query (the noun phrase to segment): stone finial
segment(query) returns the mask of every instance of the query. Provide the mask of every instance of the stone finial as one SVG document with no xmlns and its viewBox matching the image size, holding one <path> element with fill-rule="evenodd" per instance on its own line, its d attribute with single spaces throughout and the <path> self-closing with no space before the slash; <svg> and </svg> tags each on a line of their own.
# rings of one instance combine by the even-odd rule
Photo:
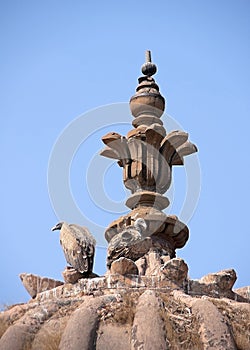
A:
<svg viewBox="0 0 250 350">
<path fill-rule="evenodd" d="M 132 115 L 137 119 L 138 125 L 149 125 L 153 123 L 161 123 L 159 120 L 163 113 L 165 108 L 165 101 L 164 97 L 160 94 L 158 85 L 157 85 L 152 77 L 156 72 L 157 68 L 155 64 L 151 62 L 151 52 L 146 50 L 146 62 L 142 65 L 141 70 L 144 75 L 138 78 L 139 85 L 137 86 L 135 95 L 131 97 L 130 102 L 130 107 Z"/>
<path fill-rule="evenodd" d="M 151 51 L 146 51 L 146 61 L 142 67 L 143 76 L 139 77 L 136 92 L 130 99 L 130 109 L 134 119 L 132 123 L 134 129 L 129 131 L 126 137 L 114 132 L 110 132 L 101 139 L 106 146 L 101 155 L 118 160 L 118 164 L 123 168 L 123 181 L 125 186 L 132 192 L 125 204 L 132 210 L 127 216 L 123 216 L 111 223 L 105 232 L 105 236 L 109 243 L 107 266 L 110 267 L 111 263 L 120 257 L 124 257 L 136 261 L 147 253 L 147 249 L 142 253 L 141 249 L 146 241 L 142 239 L 125 241 L 123 235 L 129 225 L 134 224 L 138 217 L 144 219 L 147 224 L 147 231 L 143 238 L 150 237 L 152 241 L 152 249 L 159 255 L 167 255 L 171 258 L 175 257 L 175 249 L 183 247 L 188 239 L 189 235 L 188 228 L 175 217 L 166 214 L 162 212 L 169 204 L 169 200 L 162 195 L 170 188 L 172 177 L 172 166 L 184 165 L 184 157 L 197 151 L 196 146 L 189 141 L 187 132 L 175 130 L 168 133 L 160 119 L 165 109 L 165 99 L 160 93 L 159 88 L 152 76 L 156 71 L 156 65 L 151 62 Z"/>
<path fill-rule="evenodd" d="M 155 64 L 151 62 L 151 51 L 147 50 L 146 53 L 146 62 L 142 65 L 141 70 L 143 74 L 147 76 L 151 76 L 155 74 L 157 72 L 157 68 Z"/>
</svg>

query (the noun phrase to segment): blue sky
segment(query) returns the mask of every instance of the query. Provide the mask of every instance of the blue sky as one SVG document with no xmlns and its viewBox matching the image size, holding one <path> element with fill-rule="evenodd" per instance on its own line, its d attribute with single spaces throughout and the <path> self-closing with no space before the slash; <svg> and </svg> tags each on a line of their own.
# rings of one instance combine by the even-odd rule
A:
<svg viewBox="0 0 250 350">
<path fill-rule="evenodd" d="M 129 130 L 132 119 L 125 107 L 111 108 L 109 126 L 109 111 L 102 107 L 128 101 L 134 93 L 146 49 L 152 50 L 153 61 L 158 65 L 157 82 L 167 102 L 166 113 L 176 120 L 190 135 L 190 139 L 198 146 L 201 175 L 201 191 L 198 205 L 193 216 L 189 222 L 190 238 L 187 246 L 176 253 L 188 263 L 190 278 L 199 278 L 205 274 L 227 268 L 235 268 L 238 276 L 236 287 L 249 285 L 249 233 L 248 216 L 250 189 L 249 125 L 250 121 L 250 68 L 250 8 L 249 1 L 149 1 L 104 2 L 92 1 L 11 1 L 0 3 L 1 53 L 0 57 L 1 168 L 0 177 L 1 193 L 0 298 L 0 304 L 22 302 L 30 299 L 17 276 L 23 271 L 59 279 L 66 264 L 60 247 L 58 234 L 49 231 L 58 220 L 51 203 L 47 183 L 47 174 L 53 148 L 57 139 L 77 117 L 84 115 L 87 127 L 82 129 L 83 135 L 89 134 L 73 156 L 70 170 L 70 189 L 80 211 L 103 231 L 108 224 L 127 210 L 123 203 L 127 195 L 123 190 L 121 170 L 110 161 L 106 163 L 99 161 L 97 155 L 102 145 L 100 137 L 109 131 L 118 131 L 124 134 Z M 179 214 L 185 194 L 185 169 L 177 168 L 174 173 L 174 202 L 170 210 L 172 214 Z M 101 275 L 105 272 L 105 248 L 97 248 L 95 271 Z M 105 208 L 105 197 L 99 208 L 93 196 L 99 191 L 97 184 L 104 188 L 107 198 L 114 206 Z M 61 203 L 68 221 L 67 202 L 62 195 Z M 97 112 L 93 114 L 87 112 L 94 109 L 104 112 L 103 121 Z M 117 112 L 117 126 L 114 116 Z"/>
</svg>

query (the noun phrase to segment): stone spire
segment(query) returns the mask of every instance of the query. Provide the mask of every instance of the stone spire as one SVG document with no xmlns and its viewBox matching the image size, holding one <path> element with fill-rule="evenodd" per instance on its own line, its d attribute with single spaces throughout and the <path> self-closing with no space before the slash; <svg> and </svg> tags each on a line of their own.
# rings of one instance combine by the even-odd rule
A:
<svg viewBox="0 0 250 350">
<path fill-rule="evenodd" d="M 139 86 L 136 93 L 131 99 L 130 106 L 135 119 L 133 123 L 134 129 L 125 137 L 112 132 L 102 139 L 107 146 L 102 154 L 108 157 L 115 158 L 124 170 L 124 184 L 133 192 L 126 204 L 132 209 L 129 213 L 110 224 L 105 234 L 109 243 L 107 264 L 109 269 L 105 275 L 100 277 L 94 274 L 86 276 L 71 267 L 63 273 L 65 283 L 45 277 L 24 273 L 20 275 L 23 284 L 34 300 L 9 307 L 0 314 L 0 350 L 13 349 L 30 349 L 35 350 L 58 349 L 62 350 L 113 349 L 127 350 L 136 349 L 206 349 L 249 350 L 250 320 L 250 286 L 232 290 L 236 277 L 235 270 L 229 269 L 207 275 L 198 280 L 193 280 L 188 277 L 188 266 L 181 258 L 173 258 L 176 248 L 182 248 L 188 238 L 188 228 L 174 216 L 164 214 L 161 208 L 167 205 L 168 201 L 163 194 L 170 184 L 172 166 L 183 164 L 184 156 L 196 151 L 195 146 L 188 142 L 186 133 L 175 131 L 167 134 L 160 119 L 164 109 L 164 100 L 152 77 L 156 70 L 156 66 L 152 64 L 148 51 L 146 63 L 141 69 L 145 77 L 139 78 Z M 85 258 L 90 251 L 81 250 L 77 245 L 74 253 L 80 258 Z M 69 239 L 68 249 L 75 246 L 74 240 Z M 84 236 L 77 235 L 79 239 L 79 243 Z"/>
<path fill-rule="evenodd" d="M 120 218 L 110 224 L 105 233 L 105 237 L 108 242 L 116 235 L 135 223 L 136 219 L 141 218 L 145 220 L 147 228 L 143 236 L 151 238 L 153 246 L 157 248 L 160 255 L 163 253 L 175 258 L 175 249 L 183 247 L 188 239 L 189 233 L 187 226 L 180 222 L 176 216 L 166 215 L 163 211 L 169 204 L 169 200 L 162 195 L 169 189 L 171 183 L 173 166 L 184 164 L 184 157 L 197 151 L 196 146 L 188 141 L 188 133 L 181 131 L 174 131 L 167 133 L 161 120 L 165 107 L 165 98 L 160 94 L 159 87 L 152 76 L 157 72 L 157 66 L 151 62 L 151 52 L 146 51 L 146 60 L 141 69 L 143 76 L 139 77 L 135 95 L 130 98 L 130 109 L 134 119 L 132 123 L 134 128 L 125 136 L 113 132 L 103 136 L 102 140 L 106 146 L 101 155 L 118 160 L 118 164 L 123 168 L 123 183 L 131 192 L 131 196 L 127 199 L 126 204 L 131 210 L 127 215 Z"/>
</svg>

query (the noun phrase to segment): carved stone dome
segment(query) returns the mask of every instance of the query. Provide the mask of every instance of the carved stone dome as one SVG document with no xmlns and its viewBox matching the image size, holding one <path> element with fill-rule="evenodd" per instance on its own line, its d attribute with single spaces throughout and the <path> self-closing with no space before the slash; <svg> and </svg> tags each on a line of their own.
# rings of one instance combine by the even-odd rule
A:
<svg viewBox="0 0 250 350">
<path fill-rule="evenodd" d="M 172 259 L 161 264 L 161 274 L 147 276 L 110 274 L 105 276 L 91 279 L 81 279 L 75 284 L 67 284 L 48 290 L 48 281 L 40 279 L 38 284 L 38 276 L 28 275 L 33 282 L 33 288 L 38 288 L 36 297 L 26 304 L 15 305 L 0 314 L 0 350 L 21 350 L 25 349 L 38 350 L 86 350 L 93 349 L 104 350 L 117 349 L 121 350 L 150 349 L 159 350 L 165 349 L 188 350 L 217 349 L 226 350 L 235 349 L 248 350 L 250 342 L 250 327 L 249 323 L 250 301 L 246 290 L 231 291 L 232 286 L 236 278 L 235 272 L 230 270 L 208 275 L 199 280 L 191 280 L 187 278 L 187 266 L 182 259 Z M 38 286 L 45 288 L 43 292 Z"/>
</svg>

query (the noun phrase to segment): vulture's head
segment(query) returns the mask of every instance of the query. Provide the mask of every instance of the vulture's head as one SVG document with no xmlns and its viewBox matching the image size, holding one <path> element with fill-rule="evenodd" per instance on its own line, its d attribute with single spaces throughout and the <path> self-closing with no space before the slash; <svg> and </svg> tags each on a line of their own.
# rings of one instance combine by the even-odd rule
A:
<svg viewBox="0 0 250 350">
<path fill-rule="evenodd" d="M 134 227 L 137 229 L 140 234 L 142 234 L 146 231 L 147 227 L 146 221 L 142 218 L 138 218 L 134 223 Z"/>
<path fill-rule="evenodd" d="M 50 231 L 61 230 L 62 226 L 63 226 L 63 222 L 60 222 L 58 223 L 50 229 L 52 230 Z"/>
</svg>

